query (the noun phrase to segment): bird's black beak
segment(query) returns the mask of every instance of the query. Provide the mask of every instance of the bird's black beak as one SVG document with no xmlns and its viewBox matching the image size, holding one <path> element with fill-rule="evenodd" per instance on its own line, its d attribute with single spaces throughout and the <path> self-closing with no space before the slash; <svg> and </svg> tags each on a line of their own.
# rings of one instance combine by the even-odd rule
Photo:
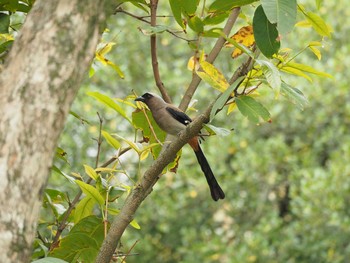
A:
<svg viewBox="0 0 350 263">
<path fill-rule="evenodd" d="M 145 100 L 145 98 L 141 96 L 140 96 L 136 98 L 135 101 L 139 101 L 144 102 Z"/>
</svg>

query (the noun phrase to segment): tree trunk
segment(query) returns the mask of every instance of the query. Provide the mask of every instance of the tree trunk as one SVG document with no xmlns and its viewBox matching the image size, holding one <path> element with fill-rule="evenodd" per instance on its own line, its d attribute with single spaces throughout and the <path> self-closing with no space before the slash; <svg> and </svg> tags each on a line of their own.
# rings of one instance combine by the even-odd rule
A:
<svg viewBox="0 0 350 263">
<path fill-rule="evenodd" d="M 32 243 L 34 239 L 42 195 L 51 167 L 56 145 L 71 104 L 90 64 L 101 33 L 101 26 L 106 17 L 104 0 L 65 0 L 57 1 L 37 0 L 13 46 L 0 77 L 0 248 L 1 262 L 29 262 L 32 250 Z"/>
</svg>

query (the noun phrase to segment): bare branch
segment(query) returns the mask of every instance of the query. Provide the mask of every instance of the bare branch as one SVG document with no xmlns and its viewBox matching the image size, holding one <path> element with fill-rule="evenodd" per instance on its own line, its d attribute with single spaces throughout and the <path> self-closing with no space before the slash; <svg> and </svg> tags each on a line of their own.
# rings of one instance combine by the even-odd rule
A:
<svg viewBox="0 0 350 263">
<path fill-rule="evenodd" d="M 158 64 L 157 53 L 157 41 L 156 34 L 152 34 L 150 37 L 151 53 L 152 64 L 153 72 L 156 84 L 163 98 L 166 102 L 171 103 L 171 100 L 166 90 L 162 81 L 161 81 Z M 158 4 L 158 0 L 151 0 L 150 6 L 151 14 L 151 26 L 156 26 L 157 10 Z"/>
<path fill-rule="evenodd" d="M 186 110 L 201 80 L 198 75 L 194 74 L 191 82 L 188 88 L 179 106 L 180 109 L 185 110 Z M 226 41 L 224 37 L 219 37 L 210 53 L 209 52 L 208 58 L 205 60 L 210 63 L 213 63 L 221 50 Z M 240 11 L 240 8 L 234 8 L 231 13 L 223 30 L 223 33 L 228 36 L 232 28 L 236 21 Z"/>
</svg>

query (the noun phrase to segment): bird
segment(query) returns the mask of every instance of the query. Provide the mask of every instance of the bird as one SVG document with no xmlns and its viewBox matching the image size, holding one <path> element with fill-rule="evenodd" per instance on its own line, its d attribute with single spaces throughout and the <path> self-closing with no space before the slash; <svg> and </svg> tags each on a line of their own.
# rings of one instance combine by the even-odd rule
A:
<svg viewBox="0 0 350 263">
<path fill-rule="evenodd" d="M 186 128 L 186 126 L 192 122 L 191 118 L 185 113 L 181 110 L 175 106 L 171 104 L 164 101 L 161 97 L 156 94 L 149 92 L 143 93 L 143 95 L 136 98 L 135 101 L 139 101 L 145 103 L 150 110 L 155 121 L 162 130 L 169 134 L 173 135 L 177 135 Z M 195 136 L 188 141 L 188 143 L 192 148 L 196 156 L 198 162 L 206 178 L 211 194 L 213 200 L 217 201 L 225 198 L 225 194 L 217 181 L 209 164 L 200 146 L 199 140 L 199 136 Z"/>
</svg>

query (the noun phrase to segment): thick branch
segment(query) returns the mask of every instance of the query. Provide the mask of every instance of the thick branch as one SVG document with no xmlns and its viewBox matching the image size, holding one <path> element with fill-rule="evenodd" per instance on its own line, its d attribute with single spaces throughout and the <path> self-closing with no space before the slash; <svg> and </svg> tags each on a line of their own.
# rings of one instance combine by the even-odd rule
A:
<svg viewBox="0 0 350 263">
<path fill-rule="evenodd" d="M 115 217 L 108 234 L 104 241 L 96 261 L 98 263 L 110 262 L 110 261 L 120 239 L 126 228 L 132 220 L 136 211 L 142 202 L 150 192 L 153 186 L 158 179 L 158 176 L 167 165 L 172 161 L 173 161 L 177 153 L 188 141 L 191 138 L 198 134 L 202 127 L 203 123 L 207 122 L 212 106 L 211 104 L 204 114 L 200 115 L 188 126 L 186 130 L 179 135 L 174 141 L 170 143 L 154 163 L 149 168 L 138 182 L 128 198 L 125 202 L 119 214 Z"/>
<path fill-rule="evenodd" d="M 198 86 L 201 81 L 200 77 L 198 75 L 194 74 L 191 82 L 179 106 L 180 109 L 185 110 L 186 110 Z M 214 62 L 226 41 L 224 37 L 219 37 L 213 48 L 209 54 L 207 59 L 206 60 L 207 62 L 212 63 Z M 223 33 L 227 36 L 229 35 L 232 28 L 236 21 L 240 11 L 240 8 L 234 8 L 231 13 L 223 30 Z"/>
</svg>

